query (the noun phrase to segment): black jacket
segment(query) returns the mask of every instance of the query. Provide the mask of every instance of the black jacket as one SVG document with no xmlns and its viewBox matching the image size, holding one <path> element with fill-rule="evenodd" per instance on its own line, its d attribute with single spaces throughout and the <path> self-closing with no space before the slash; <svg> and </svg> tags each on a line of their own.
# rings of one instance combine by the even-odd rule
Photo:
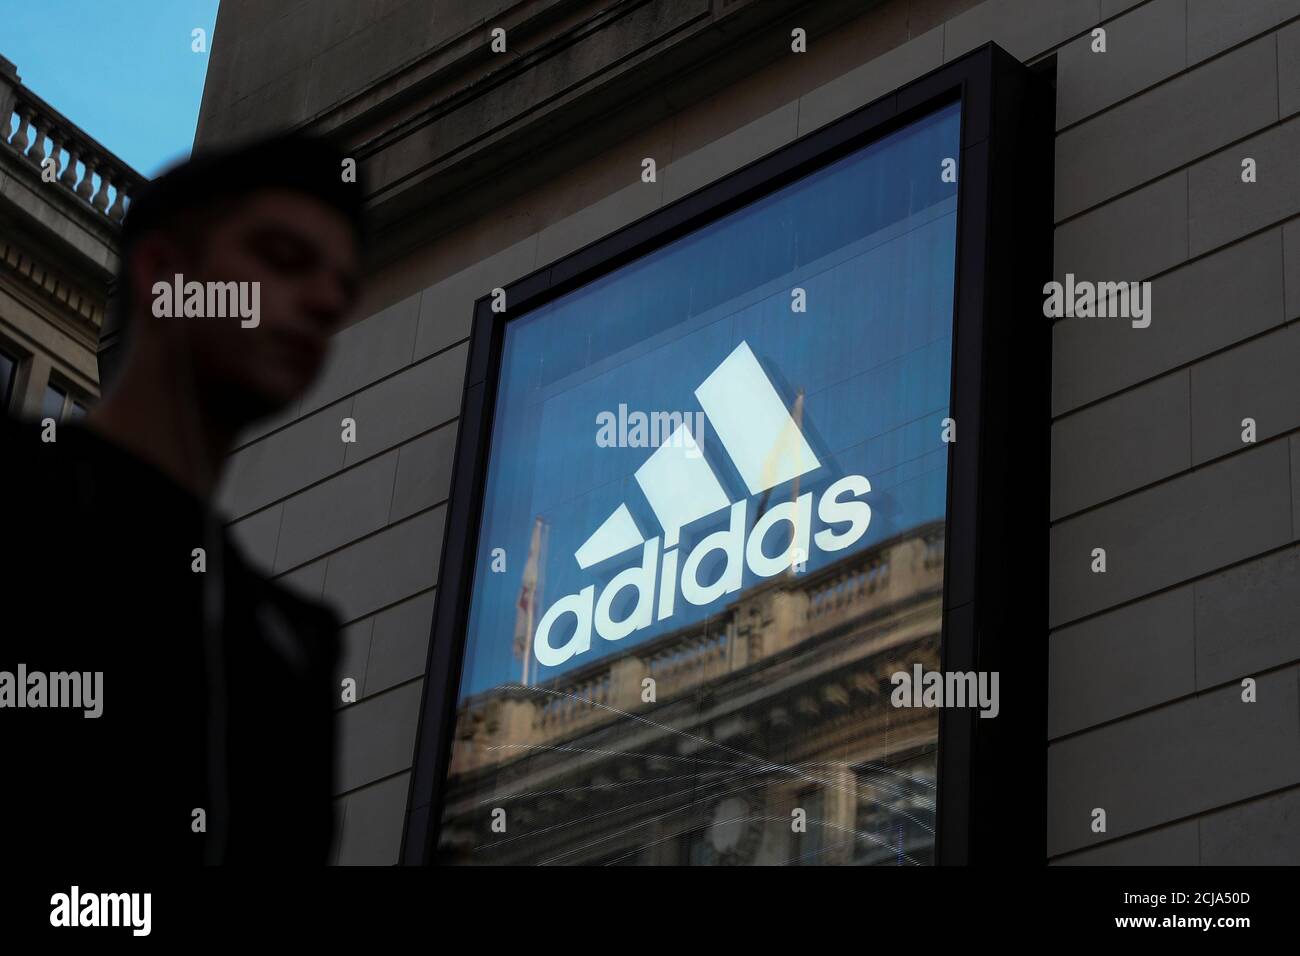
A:
<svg viewBox="0 0 1300 956">
<path fill-rule="evenodd" d="M 324 864 L 332 839 L 333 694 L 339 623 L 333 611 L 293 594 L 251 568 L 204 504 L 157 469 L 79 424 L 61 425 L 54 443 L 42 443 L 40 427 L 0 418 L 0 747 L 5 769 L 0 801 L 5 856 L 16 873 L 28 862 L 47 868 L 76 862 L 143 865 L 262 862 Z M 39 684 L 58 685 L 69 699 L 72 673 L 102 673 L 102 716 L 87 719 L 83 709 L 14 706 L 14 690 L 39 704 Z M 196 548 L 205 548 L 206 571 L 194 571 Z M 26 670 L 27 688 L 16 687 L 20 664 Z"/>
</svg>

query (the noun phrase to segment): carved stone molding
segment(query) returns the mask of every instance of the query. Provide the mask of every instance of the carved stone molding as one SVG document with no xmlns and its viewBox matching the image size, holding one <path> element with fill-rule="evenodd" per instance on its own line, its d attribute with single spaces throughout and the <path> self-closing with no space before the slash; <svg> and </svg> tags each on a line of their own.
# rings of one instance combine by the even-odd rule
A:
<svg viewBox="0 0 1300 956">
<path fill-rule="evenodd" d="M 92 348 L 104 318 L 103 298 L 90 293 L 70 281 L 57 270 L 34 258 L 23 249 L 7 241 L 0 241 L 0 264 L 3 268 L 3 273 L 50 305 L 88 338 L 88 343 Z"/>
</svg>

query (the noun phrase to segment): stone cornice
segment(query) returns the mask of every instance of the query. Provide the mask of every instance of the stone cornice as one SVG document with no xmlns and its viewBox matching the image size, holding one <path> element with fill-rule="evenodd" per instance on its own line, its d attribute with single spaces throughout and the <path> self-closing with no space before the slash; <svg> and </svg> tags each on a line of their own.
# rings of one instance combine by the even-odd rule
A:
<svg viewBox="0 0 1300 956">
<path fill-rule="evenodd" d="M 879 0 L 557 0 L 524 0 L 490 21 L 481 21 L 344 100 L 304 120 L 301 125 L 337 132 L 353 145 L 367 177 L 373 227 L 372 264 L 384 265 L 481 214 L 484 206 L 497 206 L 572 167 L 577 163 L 761 68 L 770 60 L 773 43 L 797 24 L 813 37 L 859 15 Z M 499 26 L 507 30 L 509 53 L 495 55 L 489 48 L 490 30 Z"/>
<path fill-rule="evenodd" d="M 5 122 L 0 134 L 0 225 L 5 239 L 0 240 L 0 271 L 12 289 L 62 326 L 64 331 L 93 349 L 99 335 L 118 262 L 119 225 L 129 196 L 145 179 L 20 82 L 15 66 L 0 56 L 0 116 Z M 43 174 L 44 166 L 50 166 L 54 179 Z"/>
<path fill-rule="evenodd" d="M 67 331 L 93 351 L 103 322 L 107 291 L 91 292 L 69 279 L 60 271 L 35 258 L 26 249 L 8 241 L 0 241 L 0 276 L 9 276 L 16 286 L 24 290 L 45 306 L 41 311 L 59 316 L 65 323 Z"/>
</svg>

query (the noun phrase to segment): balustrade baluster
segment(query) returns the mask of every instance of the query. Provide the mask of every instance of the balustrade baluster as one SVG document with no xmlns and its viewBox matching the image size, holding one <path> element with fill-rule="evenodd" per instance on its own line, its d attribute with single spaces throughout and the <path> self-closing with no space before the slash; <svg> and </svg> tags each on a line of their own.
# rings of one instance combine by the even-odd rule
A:
<svg viewBox="0 0 1300 956">
<path fill-rule="evenodd" d="M 115 196 L 113 204 L 107 214 L 110 219 L 115 222 L 120 222 L 124 217 L 126 208 L 125 203 L 126 198 L 125 193 L 124 182 L 120 175 L 115 174 L 112 183 L 115 190 Z"/>
<path fill-rule="evenodd" d="M 25 154 L 26 159 L 34 166 L 40 168 L 45 157 L 45 141 L 47 137 L 47 131 L 48 121 L 38 113 L 33 112 L 32 125 L 34 137 Z"/>
<path fill-rule="evenodd" d="M 93 189 L 92 171 L 95 160 L 92 153 L 86 151 L 81 158 L 84 169 L 84 173 L 75 190 L 76 195 L 89 203 Z"/>
<path fill-rule="evenodd" d="M 28 145 L 28 131 L 31 126 L 32 110 L 28 107 L 20 105 L 15 110 L 18 117 L 18 123 L 8 143 L 19 153 L 23 155 Z"/>
<path fill-rule="evenodd" d="M 43 154 L 43 143 L 44 135 L 40 128 L 40 116 L 34 109 L 28 108 L 25 112 L 26 125 L 20 149 L 26 159 L 34 165 L 39 165 L 39 159 L 36 155 L 39 150 Z"/>
<path fill-rule="evenodd" d="M 108 206 L 108 191 L 109 187 L 107 162 L 101 159 L 96 168 L 99 178 L 99 186 L 91 202 L 93 207 L 104 214 Z"/>
<path fill-rule="evenodd" d="M 75 191 L 76 179 L 76 165 L 77 161 L 75 140 L 70 134 L 66 133 L 60 139 L 55 141 L 56 155 L 59 150 L 67 150 L 67 160 L 61 168 L 58 182 L 71 191 Z"/>
</svg>

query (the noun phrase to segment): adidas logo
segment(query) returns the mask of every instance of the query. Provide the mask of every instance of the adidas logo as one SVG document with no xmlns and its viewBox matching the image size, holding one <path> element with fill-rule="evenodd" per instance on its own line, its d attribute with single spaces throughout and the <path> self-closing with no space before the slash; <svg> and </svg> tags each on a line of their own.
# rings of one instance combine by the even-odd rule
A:
<svg viewBox="0 0 1300 956">
<path fill-rule="evenodd" d="M 574 553 L 583 570 L 640 547 L 641 563 L 615 574 L 598 597 L 594 584 L 557 600 L 542 616 L 533 639 L 533 651 L 540 664 L 555 667 L 590 649 L 592 629 L 604 640 L 616 641 L 673 615 L 679 586 L 682 599 L 698 607 L 741 589 L 744 566 L 759 577 L 771 577 L 807 559 L 810 538 L 822 552 L 835 552 L 852 546 L 868 530 L 871 507 L 859 498 L 872 490 L 866 476 L 843 476 L 827 488 L 814 508 L 825 528 L 810 536 L 814 503 L 811 491 L 764 510 L 746 537 L 749 499 L 732 502 L 684 424 L 638 468 L 634 476 L 664 534 L 646 540 L 626 504 L 621 504 Z M 694 391 L 716 435 L 752 497 L 822 467 L 798 424 L 744 341 Z M 685 525 L 730 507 L 729 527 L 703 537 L 685 558 L 678 577 L 680 531 Z M 780 555 L 767 556 L 762 545 L 769 530 L 783 520 L 792 526 L 789 545 Z M 725 556 L 725 567 L 717 580 L 703 586 L 697 574 L 706 557 L 716 550 Z M 557 622 L 568 613 L 576 618 L 576 630 L 563 646 L 552 647 L 549 637 Z M 625 619 L 613 620 L 612 607 L 619 594 L 628 587 L 636 591 L 635 605 Z"/>
</svg>

